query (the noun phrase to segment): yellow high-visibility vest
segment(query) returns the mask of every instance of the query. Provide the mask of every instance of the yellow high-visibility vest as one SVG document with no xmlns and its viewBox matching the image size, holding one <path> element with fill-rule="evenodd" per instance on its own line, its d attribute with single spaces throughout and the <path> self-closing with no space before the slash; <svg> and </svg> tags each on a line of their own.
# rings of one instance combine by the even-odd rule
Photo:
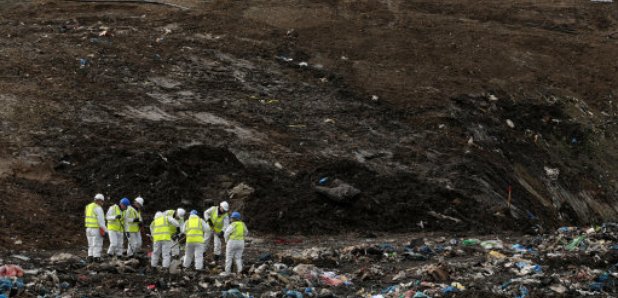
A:
<svg viewBox="0 0 618 298">
<path fill-rule="evenodd" d="M 134 208 L 130 206 L 125 210 L 125 218 L 128 219 L 139 219 L 141 222 L 141 214 Z M 127 220 L 127 228 L 126 232 L 135 233 L 140 231 L 140 228 L 138 223 Z"/>
<path fill-rule="evenodd" d="M 224 219 L 229 215 L 226 213 L 223 215 L 219 216 L 219 214 L 218 207 L 214 207 L 209 216 L 213 224 L 213 229 L 215 233 L 220 233 L 223 229 L 223 223 Z"/>
<path fill-rule="evenodd" d="M 245 224 L 241 221 L 236 221 L 232 223 L 231 222 L 232 232 L 229 238 L 231 240 L 244 240 Z"/>
<path fill-rule="evenodd" d="M 168 226 L 170 233 L 174 234 L 178 232 L 178 228 L 172 224 L 170 222 Z M 174 217 L 175 210 L 167 210 L 165 213 L 165 215 L 175 218 Z M 180 218 L 178 220 L 179 225 L 182 226 L 184 223 L 184 219 Z"/>
<path fill-rule="evenodd" d="M 204 234 L 202 221 L 200 217 L 192 214 L 189 218 L 186 224 L 185 232 L 186 236 L 186 243 L 204 243 Z"/>
<path fill-rule="evenodd" d="M 85 209 L 85 227 L 88 228 L 99 228 L 99 225 L 97 216 L 94 210 L 99 205 L 94 202 L 93 202 L 89 204 L 88 204 Z"/>
<path fill-rule="evenodd" d="M 170 241 L 171 239 L 171 234 L 169 228 L 169 223 L 166 215 L 158 217 L 154 220 L 152 234 L 154 243 L 155 242 L 166 241 Z"/>
<path fill-rule="evenodd" d="M 121 219 L 108 220 L 107 227 L 109 231 L 112 231 L 121 232 L 124 230 L 123 226 L 122 217 L 123 213 L 119 206 L 115 205 L 111 208 L 114 208 L 114 216 L 121 215 Z"/>
</svg>

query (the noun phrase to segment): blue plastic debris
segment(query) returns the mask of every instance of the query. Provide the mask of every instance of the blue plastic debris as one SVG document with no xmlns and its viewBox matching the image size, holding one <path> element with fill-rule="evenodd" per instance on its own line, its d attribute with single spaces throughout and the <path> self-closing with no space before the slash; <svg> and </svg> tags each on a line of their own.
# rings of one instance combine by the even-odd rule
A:
<svg viewBox="0 0 618 298">
<path fill-rule="evenodd" d="M 511 248 L 511 249 L 516 251 L 519 252 L 535 252 L 535 251 L 532 247 L 526 246 L 519 244 L 513 244 Z"/>
<path fill-rule="evenodd" d="M 291 290 L 290 290 L 286 292 L 286 297 L 297 298 L 303 298 L 303 294 L 297 291 Z"/>
<path fill-rule="evenodd" d="M 459 291 L 458 289 L 452 286 L 448 286 L 442 289 L 442 293 L 446 295 L 446 294 L 455 293 Z"/>
<path fill-rule="evenodd" d="M 381 291 L 382 294 L 386 294 L 393 293 L 398 291 L 399 287 L 398 285 L 392 285 L 386 288 Z"/>
</svg>

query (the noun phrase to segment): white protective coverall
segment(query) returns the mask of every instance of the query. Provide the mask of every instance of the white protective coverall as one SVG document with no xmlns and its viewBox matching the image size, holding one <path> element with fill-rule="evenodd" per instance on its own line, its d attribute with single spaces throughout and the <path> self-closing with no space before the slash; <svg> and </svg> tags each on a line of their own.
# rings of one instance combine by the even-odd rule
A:
<svg viewBox="0 0 618 298">
<path fill-rule="evenodd" d="M 142 245 L 142 239 L 141 232 L 127 232 L 130 230 L 129 227 L 137 218 L 130 217 L 130 214 L 138 214 L 139 221 L 143 221 L 142 216 L 141 218 L 141 213 L 132 206 L 128 206 L 125 214 L 127 215 L 125 218 L 125 230 L 128 234 L 128 241 L 127 256 L 130 257 L 137 253 L 137 252 L 141 251 Z"/>
<path fill-rule="evenodd" d="M 208 228 L 205 237 L 205 251 L 208 251 L 208 248 L 211 238 L 214 238 L 214 256 L 221 256 L 221 245 L 222 239 L 207 225 Z M 204 213 L 204 221 L 209 222 L 211 212 L 218 212 L 219 208 L 218 206 L 214 206 L 207 209 Z M 229 216 L 226 216 L 223 221 L 223 232 L 227 229 L 229 225 Z"/>
<path fill-rule="evenodd" d="M 195 260 L 195 269 L 199 270 L 203 269 L 204 261 L 203 262 L 204 257 L 205 247 L 204 243 L 189 243 L 189 237 L 187 234 L 187 225 L 189 221 L 192 217 L 197 217 L 197 215 L 192 215 L 185 222 L 180 231 L 186 235 L 187 235 L 187 240 L 185 248 L 185 255 L 183 265 L 184 268 L 189 268 L 194 258 Z M 200 219 L 202 226 L 202 232 L 204 236 L 208 230 L 208 224 L 204 220 Z"/>
<path fill-rule="evenodd" d="M 236 265 L 237 273 L 241 274 L 243 265 L 242 262 L 242 257 L 244 250 L 244 240 L 229 240 L 230 236 L 234 230 L 234 225 L 229 225 L 226 229 L 224 233 L 224 237 L 226 242 L 226 250 L 225 269 L 225 273 L 230 274 L 232 266 L 232 261 L 234 260 Z M 244 236 L 243 238 L 248 236 L 248 230 L 246 226 L 242 221 L 240 224 L 244 225 Z"/>
<path fill-rule="evenodd" d="M 103 210 L 101 206 L 96 206 L 94 210 L 96 215 L 98 224 L 99 228 L 88 228 L 87 227 L 86 232 L 88 243 L 88 255 L 96 258 L 100 258 L 103 250 L 104 238 L 100 233 L 100 228 L 104 229 L 107 233 L 107 229 L 105 223 L 105 219 Z"/>
<path fill-rule="evenodd" d="M 124 236 L 123 231 L 116 231 L 108 230 L 108 232 L 110 243 L 107 253 L 111 256 L 122 256 L 123 252 L 124 240 Z M 118 210 L 120 210 L 120 214 L 117 213 L 115 207 L 116 205 L 112 205 L 108 210 L 106 214 L 106 220 L 111 221 L 116 220 L 116 215 L 121 215 L 121 221 L 122 219 L 122 211 L 118 206 Z"/>
<path fill-rule="evenodd" d="M 151 267 L 157 267 L 160 256 L 162 257 L 162 268 L 169 268 L 171 260 L 172 241 L 158 241 L 153 243 L 153 250 L 151 258 Z M 179 223 L 171 216 L 167 216 L 167 219 L 169 223 L 179 228 Z M 153 221 L 150 227 L 151 234 L 154 235 Z M 161 216 L 166 216 L 163 212 L 155 216 L 155 219 Z"/>
</svg>

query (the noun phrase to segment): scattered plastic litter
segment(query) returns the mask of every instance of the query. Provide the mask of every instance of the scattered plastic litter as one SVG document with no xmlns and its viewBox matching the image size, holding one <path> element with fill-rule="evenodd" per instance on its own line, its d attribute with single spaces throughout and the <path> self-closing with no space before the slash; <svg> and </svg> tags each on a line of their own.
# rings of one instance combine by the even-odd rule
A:
<svg viewBox="0 0 618 298">
<path fill-rule="evenodd" d="M 9 265 L 11 264 L 7 265 L 0 266 L 0 277 L 21 277 L 25 274 L 23 270 L 20 266 L 16 265 Z"/>
</svg>

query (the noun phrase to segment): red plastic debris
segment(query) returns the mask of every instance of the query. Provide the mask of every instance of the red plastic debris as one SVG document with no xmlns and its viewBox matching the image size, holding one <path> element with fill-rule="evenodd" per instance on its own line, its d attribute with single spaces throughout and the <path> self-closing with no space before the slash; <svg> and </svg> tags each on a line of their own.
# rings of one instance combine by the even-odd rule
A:
<svg viewBox="0 0 618 298">
<path fill-rule="evenodd" d="M 0 267 L 0 277 L 22 277 L 24 274 L 23 270 L 20 266 L 16 265 L 4 265 Z"/>
</svg>

